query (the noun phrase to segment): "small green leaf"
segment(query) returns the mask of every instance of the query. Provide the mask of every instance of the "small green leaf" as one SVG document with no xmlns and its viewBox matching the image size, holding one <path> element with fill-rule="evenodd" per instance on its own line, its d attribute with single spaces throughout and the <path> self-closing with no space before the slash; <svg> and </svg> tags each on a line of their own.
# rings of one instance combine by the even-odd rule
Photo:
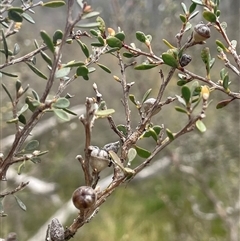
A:
<svg viewBox="0 0 240 241">
<path fill-rule="evenodd" d="M 156 125 L 152 127 L 157 135 L 159 135 L 161 131 L 163 128 L 161 126 L 157 125 Z"/>
<path fill-rule="evenodd" d="M 186 19 L 187 20 L 185 15 L 181 14 L 179 16 L 181 21 L 184 23 L 186 23 Z"/>
<path fill-rule="evenodd" d="M 26 211 L 27 209 L 25 204 L 14 194 L 15 199 L 19 206 L 23 211 Z"/>
<path fill-rule="evenodd" d="M 203 6 L 204 6 L 204 4 L 202 0 L 192 0 L 192 2 L 198 5 Z"/>
<path fill-rule="evenodd" d="M 64 110 L 60 109 L 56 109 L 54 108 L 53 110 L 55 115 L 59 118 L 64 121 L 69 121 L 70 119 L 68 115 Z"/>
<path fill-rule="evenodd" d="M 151 152 L 149 152 L 149 151 L 138 146 L 135 146 L 136 151 L 138 155 L 139 156 L 146 159 L 147 158 L 151 156 Z"/>
<path fill-rule="evenodd" d="M 232 100 L 233 99 L 229 99 L 221 101 L 217 104 L 216 109 L 220 109 L 228 105 Z"/>
<path fill-rule="evenodd" d="M 134 95 L 133 94 L 129 94 L 129 98 L 133 104 L 137 106 L 138 104 L 136 99 Z"/>
<path fill-rule="evenodd" d="M 76 73 L 77 76 L 87 76 L 89 72 L 88 68 L 85 66 L 81 66 L 77 68 Z"/>
<path fill-rule="evenodd" d="M 96 71 L 96 68 L 94 67 L 88 67 L 88 72 L 91 73 Z"/>
<path fill-rule="evenodd" d="M 197 11 L 193 12 L 189 17 L 188 20 L 189 20 L 193 19 L 197 14 L 198 16 L 199 11 Z"/>
<path fill-rule="evenodd" d="M 22 22 L 23 20 L 23 19 L 21 15 L 18 11 L 15 10 L 17 9 L 9 9 L 8 12 L 8 18 L 16 22 Z"/>
<path fill-rule="evenodd" d="M 210 62 L 211 58 L 210 51 L 208 47 L 206 47 L 202 49 L 201 54 L 202 61 L 204 62 L 206 69 L 208 79 L 210 79 L 210 75 L 209 77 L 210 71 Z"/>
<path fill-rule="evenodd" d="M 19 165 L 17 173 L 19 176 L 22 172 L 22 171 L 25 167 L 25 161 L 24 161 Z"/>
<path fill-rule="evenodd" d="M 90 55 L 89 52 L 87 45 L 79 40 L 77 40 L 77 41 L 81 48 L 84 54 L 88 59 Z"/>
<path fill-rule="evenodd" d="M 39 141 L 35 140 L 33 140 L 29 141 L 26 145 L 24 149 L 26 151 L 24 152 L 29 152 L 33 151 L 37 149 L 39 145 Z"/>
<path fill-rule="evenodd" d="M 41 71 L 34 66 L 28 63 L 26 63 L 33 72 L 40 77 L 46 80 L 48 79 Z"/>
<path fill-rule="evenodd" d="M 190 14 L 193 13 L 196 8 L 197 4 L 193 2 L 190 6 L 189 8 L 189 12 Z"/>
<path fill-rule="evenodd" d="M 128 156 L 127 154 L 128 160 L 128 166 L 129 166 L 136 156 L 137 154 L 136 150 L 134 148 L 130 148 L 128 152 Z"/>
<path fill-rule="evenodd" d="M 60 30 L 56 30 L 54 33 L 53 38 L 53 44 L 56 45 L 59 39 L 62 40 L 63 34 L 64 33 Z"/>
<path fill-rule="evenodd" d="M 51 1 L 49 2 L 43 3 L 42 6 L 45 7 L 55 8 L 60 7 L 65 5 L 65 2 L 63 1 Z"/>
<path fill-rule="evenodd" d="M 170 49 L 174 49 L 176 48 L 165 39 L 163 39 L 164 44 L 167 45 Z"/>
<path fill-rule="evenodd" d="M 17 55 L 20 51 L 20 48 L 18 44 L 16 43 L 15 43 L 13 51 L 13 55 Z"/>
<path fill-rule="evenodd" d="M 92 41 L 91 46 L 98 47 L 102 47 L 103 45 L 101 43 L 97 42 L 93 42 Z M 118 47 L 118 49 L 119 49 L 119 48 Z"/>
<path fill-rule="evenodd" d="M 228 50 L 221 41 L 217 40 L 216 41 L 217 46 L 218 46 L 223 49 L 223 50 L 227 52 Z"/>
<path fill-rule="evenodd" d="M 187 21 L 186 26 L 184 30 L 184 33 L 188 31 L 192 28 L 192 25 L 189 21 L 188 23 Z"/>
<path fill-rule="evenodd" d="M 17 114 L 18 116 L 22 114 L 26 111 L 28 110 L 28 104 L 25 103 L 18 113 Z"/>
<path fill-rule="evenodd" d="M 98 66 L 106 72 L 109 73 L 111 73 L 111 70 L 107 67 L 106 66 L 99 63 L 96 63 Z"/>
<path fill-rule="evenodd" d="M 35 100 L 40 101 L 39 95 L 38 95 L 36 91 L 32 89 L 32 93 L 35 99 Z"/>
<path fill-rule="evenodd" d="M 92 22 L 94 23 L 89 23 L 79 24 L 76 26 L 74 27 L 84 28 L 88 28 L 99 27 L 99 23 L 97 22 Z"/>
<path fill-rule="evenodd" d="M 11 77 L 15 77 L 13 78 L 18 77 L 18 75 L 14 74 L 1 71 L 0 72 L 1 74 Z"/>
<path fill-rule="evenodd" d="M 166 133 L 168 137 L 172 142 L 174 139 L 175 138 L 173 133 L 167 128 L 166 131 Z"/>
<path fill-rule="evenodd" d="M 136 33 L 136 37 L 140 42 L 145 43 L 146 39 L 147 39 L 146 35 L 142 32 L 141 31 L 137 31 Z"/>
<path fill-rule="evenodd" d="M 63 97 L 59 98 L 58 98 L 56 102 L 52 105 L 54 108 L 61 108 L 61 109 L 69 107 L 70 103 L 69 100 Z"/>
<path fill-rule="evenodd" d="M 95 17 L 99 15 L 100 13 L 96 11 L 93 11 L 85 14 L 83 14 L 82 19 L 87 19 Z"/>
<path fill-rule="evenodd" d="M 69 114 L 76 116 L 79 115 L 66 108 L 63 108 L 63 110 Z"/>
<path fill-rule="evenodd" d="M 18 119 L 21 123 L 25 125 L 26 123 L 26 119 L 24 115 L 20 114 L 18 117 Z"/>
<path fill-rule="evenodd" d="M 122 135 L 125 135 L 126 137 L 127 133 L 127 129 L 125 125 L 119 124 L 117 127 L 118 130 L 124 134 Z"/>
<path fill-rule="evenodd" d="M 41 51 L 40 53 L 42 58 L 43 58 L 46 63 L 50 66 L 52 66 L 52 60 L 51 59 L 45 52 Z"/>
<path fill-rule="evenodd" d="M 181 4 L 184 14 L 188 14 L 188 11 L 186 5 L 182 2 Z"/>
<path fill-rule="evenodd" d="M 23 14 L 22 12 L 22 17 L 27 21 L 33 24 L 35 24 L 35 22 L 33 18 L 31 16 L 24 12 Z"/>
<path fill-rule="evenodd" d="M 151 88 L 147 90 L 144 95 L 141 103 L 143 104 L 147 99 L 149 96 L 152 90 Z"/>
<path fill-rule="evenodd" d="M 2 29 L 1 33 L 2 31 L 2 38 L 4 50 L 4 53 L 7 61 L 8 58 L 8 54 L 9 55 L 7 42 L 4 34 L 4 32 Z"/>
<path fill-rule="evenodd" d="M 191 91 L 190 90 L 187 86 L 183 86 L 181 89 L 182 96 L 184 99 L 187 105 L 190 101 L 191 95 Z"/>
<path fill-rule="evenodd" d="M 178 67 L 178 63 L 176 59 L 170 54 L 166 53 L 164 53 L 162 54 L 162 58 L 164 62 L 164 63 L 172 67 L 176 68 Z"/>
<path fill-rule="evenodd" d="M 89 80 L 89 76 L 87 74 L 86 76 L 82 76 L 84 80 L 88 81 Z"/>
<path fill-rule="evenodd" d="M 95 115 L 100 118 L 105 118 L 113 114 L 114 112 L 115 114 L 115 110 L 113 109 L 106 109 L 104 110 L 100 110 L 96 111 Z"/>
<path fill-rule="evenodd" d="M 150 134 L 150 135 L 157 143 L 158 137 L 158 136 L 154 129 L 153 129 L 151 126 L 148 130 Z"/>
<path fill-rule="evenodd" d="M 202 132 L 202 133 L 206 131 L 206 127 L 202 121 L 201 120 L 197 120 L 196 125 L 197 129 L 201 132 Z"/>
<path fill-rule="evenodd" d="M 125 37 L 125 34 L 122 32 L 120 32 L 114 35 L 116 36 L 113 36 L 117 38 L 121 41 L 124 41 Z"/>
<path fill-rule="evenodd" d="M 223 86 L 225 90 L 228 90 L 229 82 L 229 77 L 228 72 L 227 72 L 224 77 L 223 82 Z"/>
<path fill-rule="evenodd" d="M 82 61 L 75 61 L 77 62 L 73 61 L 71 61 L 65 65 L 64 64 L 64 68 L 69 67 L 73 68 L 71 67 L 77 67 L 85 65 L 86 64 Z"/>
<path fill-rule="evenodd" d="M 17 80 L 15 84 L 16 89 L 16 93 L 18 93 L 19 89 L 23 86 L 22 85 L 20 80 Z"/>
<path fill-rule="evenodd" d="M 100 32 L 94 29 L 90 29 L 90 32 L 93 36 L 98 37 L 100 34 Z"/>
<path fill-rule="evenodd" d="M 215 22 L 216 22 L 217 18 L 217 16 L 213 13 L 209 11 L 203 11 L 203 14 L 202 14 L 205 20 L 206 20 L 212 23 Z"/>
<path fill-rule="evenodd" d="M 188 82 L 185 80 L 180 79 L 179 81 L 178 79 L 177 85 L 179 86 L 183 86 Z"/>
<path fill-rule="evenodd" d="M 187 110 L 182 108 L 183 107 L 175 106 L 175 110 L 182 113 L 188 114 L 188 111 Z"/>
<path fill-rule="evenodd" d="M 151 69 L 159 65 L 155 64 L 147 64 L 143 63 L 143 64 L 138 65 L 134 67 L 134 69 L 139 70 L 146 70 Z"/>
<path fill-rule="evenodd" d="M 66 76 L 70 73 L 71 69 L 70 67 L 65 67 L 63 68 L 62 68 L 56 71 L 55 76 L 55 78 L 59 79 L 57 78 L 62 78 Z"/>
<path fill-rule="evenodd" d="M 99 24 L 98 27 L 98 28 L 101 32 L 103 35 L 105 33 L 106 25 L 105 27 L 105 22 L 99 15 L 96 19 L 97 23 Z"/>
<path fill-rule="evenodd" d="M 131 53 L 125 52 L 124 51 L 123 56 L 127 58 L 131 58 L 135 56 Z"/>
<path fill-rule="evenodd" d="M 109 47 L 116 48 L 121 48 L 122 46 L 122 41 L 115 37 L 110 37 L 106 39 L 106 41 L 109 46 Z"/>
<path fill-rule="evenodd" d="M 104 40 L 102 36 L 98 36 L 97 38 L 99 42 L 103 47 L 105 44 Z"/>
<path fill-rule="evenodd" d="M 54 45 L 50 37 L 47 33 L 46 31 L 42 30 L 40 32 L 41 38 L 42 38 L 44 42 L 52 53 L 54 53 Z"/>
<path fill-rule="evenodd" d="M 13 100 L 10 93 L 5 85 L 2 83 L 2 86 L 5 91 L 7 94 L 12 103 L 13 103 Z"/>
<path fill-rule="evenodd" d="M 184 98 L 180 97 L 182 96 L 176 95 L 178 102 L 182 104 L 184 106 L 186 106 L 186 100 L 185 102 Z"/>
</svg>

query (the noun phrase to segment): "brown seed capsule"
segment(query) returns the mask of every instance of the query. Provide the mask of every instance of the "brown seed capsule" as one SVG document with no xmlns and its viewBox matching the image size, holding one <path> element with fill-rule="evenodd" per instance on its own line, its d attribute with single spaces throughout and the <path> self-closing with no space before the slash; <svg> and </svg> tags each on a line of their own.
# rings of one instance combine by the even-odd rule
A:
<svg viewBox="0 0 240 241">
<path fill-rule="evenodd" d="M 77 209 L 82 210 L 89 208 L 93 205 L 95 204 L 97 197 L 96 193 L 94 189 L 88 186 L 82 186 L 78 188 L 73 192 L 72 199 L 72 201 L 74 205 Z"/>
<path fill-rule="evenodd" d="M 184 54 L 183 54 L 179 62 L 181 66 L 182 67 L 186 66 L 190 63 L 192 59 L 190 55 Z"/>
<path fill-rule="evenodd" d="M 210 38 L 210 36 L 211 32 L 209 27 L 206 24 L 200 23 L 198 24 L 194 27 L 193 38 L 194 42 L 201 42 L 209 38 Z"/>
</svg>

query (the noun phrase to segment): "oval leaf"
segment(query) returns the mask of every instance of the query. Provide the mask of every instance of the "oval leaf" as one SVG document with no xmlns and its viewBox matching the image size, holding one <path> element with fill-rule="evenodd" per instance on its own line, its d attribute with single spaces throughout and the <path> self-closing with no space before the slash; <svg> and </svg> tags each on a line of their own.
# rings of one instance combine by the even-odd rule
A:
<svg viewBox="0 0 240 241">
<path fill-rule="evenodd" d="M 127 154 L 128 160 L 128 164 L 129 164 L 133 161 L 137 154 L 136 150 L 134 148 L 130 148 L 128 152 L 128 156 Z"/>
<path fill-rule="evenodd" d="M 169 139 L 172 141 L 174 140 L 174 135 L 167 127 L 166 132 L 166 133 Z"/>
<path fill-rule="evenodd" d="M 115 110 L 113 109 L 108 109 L 104 110 L 100 110 L 96 111 L 95 115 L 98 117 L 103 118 L 107 117 L 113 114 L 114 112 L 115 114 Z"/>
<path fill-rule="evenodd" d="M 217 16 L 213 13 L 209 11 L 204 11 L 203 14 L 202 14 L 205 19 L 206 20 L 210 22 L 216 22 L 217 18 Z"/>
<path fill-rule="evenodd" d="M 60 30 L 56 30 L 54 33 L 53 38 L 53 44 L 56 45 L 58 40 L 60 40 L 58 39 L 62 40 L 63 34 L 64 33 Z"/>
<path fill-rule="evenodd" d="M 109 73 L 111 73 L 111 70 L 107 67 L 106 66 L 99 63 L 97 63 L 98 66 L 106 72 Z"/>
<path fill-rule="evenodd" d="M 55 78 L 62 78 L 66 76 L 70 73 L 71 68 L 69 67 L 66 67 L 62 68 L 56 71 L 55 76 Z"/>
<path fill-rule="evenodd" d="M 142 65 L 135 66 L 134 69 L 139 70 L 146 70 L 151 69 L 159 65 L 155 64 L 140 64 Z"/>
<path fill-rule="evenodd" d="M 41 29 L 40 34 L 44 42 L 52 53 L 54 53 L 54 45 L 51 39 L 47 33 L 45 32 L 47 31 L 42 30 Z"/>
<path fill-rule="evenodd" d="M 39 70 L 34 66 L 28 63 L 26 63 L 33 72 L 40 77 L 47 80 L 48 78 Z"/>
<path fill-rule="evenodd" d="M 27 21 L 33 24 L 35 23 L 34 19 L 29 15 L 28 14 L 24 12 L 22 15 L 23 18 Z"/>
<path fill-rule="evenodd" d="M 162 58 L 164 62 L 164 63 L 172 67 L 176 68 L 178 67 L 178 63 L 176 59 L 170 54 L 166 53 L 164 53 L 162 54 Z"/>
<path fill-rule="evenodd" d="M 85 66 L 81 66 L 77 68 L 76 72 L 77 76 L 87 76 L 89 72 L 88 68 Z"/>
<path fill-rule="evenodd" d="M 56 108 L 62 108 L 60 109 L 65 108 L 69 107 L 70 103 L 71 102 L 67 99 L 63 97 L 58 99 L 57 100 L 52 106 Z"/>
<path fill-rule="evenodd" d="M 15 194 L 14 196 L 16 201 L 21 209 L 25 211 L 27 210 L 26 206 Z"/>
<path fill-rule="evenodd" d="M 190 90 L 187 86 L 183 86 L 181 90 L 182 96 L 187 104 L 190 102 L 191 95 L 191 91 Z"/>
<path fill-rule="evenodd" d="M 122 46 L 122 41 L 115 37 L 110 37 L 106 39 L 107 44 L 111 47 L 113 48 L 118 47 L 116 48 L 121 48 Z"/>
<path fill-rule="evenodd" d="M 220 109 L 228 105 L 232 100 L 233 99 L 229 99 L 221 101 L 217 104 L 216 109 Z"/>
<path fill-rule="evenodd" d="M 53 110 L 55 115 L 59 118 L 64 121 L 69 121 L 70 119 L 70 118 L 67 113 L 63 110 L 61 109 L 56 109 L 54 108 Z"/>
<path fill-rule="evenodd" d="M 26 153 L 27 152 L 32 151 L 37 150 L 35 149 L 39 146 L 39 142 L 36 140 L 30 140 L 32 141 L 28 142 L 24 149 Z"/>
<path fill-rule="evenodd" d="M 197 129 L 201 132 L 202 132 L 202 133 L 206 131 L 206 127 L 202 121 L 201 120 L 197 120 L 196 125 Z"/>
<path fill-rule="evenodd" d="M 64 1 L 51 1 L 49 2 L 43 3 L 42 6 L 45 7 L 49 7 L 53 8 L 60 7 L 66 4 L 65 3 Z"/>
<path fill-rule="evenodd" d="M 139 156 L 143 158 L 147 158 L 150 157 L 151 153 L 149 151 L 138 146 L 135 146 L 136 151 Z"/>
<path fill-rule="evenodd" d="M 81 48 L 86 57 L 89 58 L 90 55 L 89 52 L 88 48 L 86 44 L 81 42 L 82 41 L 78 40 L 77 41 Z"/>
<path fill-rule="evenodd" d="M 12 10 L 14 9 L 10 9 L 8 12 L 8 18 L 16 22 L 22 22 L 23 20 L 22 16 L 21 15 L 18 11 L 14 11 L 17 9 Z"/>
<path fill-rule="evenodd" d="M 136 38 L 141 42 L 145 43 L 146 39 L 147 39 L 146 35 L 142 32 L 141 31 L 137 31 L 136 34 Z"/>
</svg>

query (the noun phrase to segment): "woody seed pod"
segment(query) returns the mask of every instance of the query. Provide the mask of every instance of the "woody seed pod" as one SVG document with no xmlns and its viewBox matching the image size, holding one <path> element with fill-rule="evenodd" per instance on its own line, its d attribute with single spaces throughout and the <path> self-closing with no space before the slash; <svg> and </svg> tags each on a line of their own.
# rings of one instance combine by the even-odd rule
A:
<svg viewBox="0 0 240 241">
<path fill-rule="evenodd" d="M 194 28 L 193 37 L 194 42 L 201 42 L 209 38 L 210 38 L 210 34 L 211 34 L 210 28 L 206 25 L 202 23 L 197 24 Z"/>
<path fill-rule="evenodd" d="M 88 186 L 82 186 L 78 188 L 73 192 L 72 199 L 72 201 L 75 207 L 81 211 L 82 210 L 90 208 L 91 206 L 95 204 L 97 197 L 96 193 L 92 187 Z"/>
</svg>

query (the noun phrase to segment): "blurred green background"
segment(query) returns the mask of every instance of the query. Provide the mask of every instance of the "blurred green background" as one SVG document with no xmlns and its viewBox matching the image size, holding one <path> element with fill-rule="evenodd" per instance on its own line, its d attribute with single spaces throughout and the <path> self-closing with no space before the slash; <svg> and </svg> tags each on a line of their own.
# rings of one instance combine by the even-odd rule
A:
<svg viewBox="0 0 240 241">
<path fill-rule="evenodd" d="M 146 178 L 133 181 L 116 190 L 101 208 L 95 218 L 81 229 L 72 240 L 100 241 L 104 240 L 113 241 L 160 241 L 221 241 L 230 240 L 230 232 L 226 225 L 215 213 L 213 205 L 204 193 L 199 183 L 192 177 L 179 171 L 177 163 L 173 162 L 162 171 Z M 20 240 L 28 240 L 35 235 L 46 221 L 68 202 L 74 190 L 84 183 L 81 168 L 75 157 L 79 154 L 83 155 L 84 143 L 84 130 L 82 124 L 76 118 L 67 123 L 55 122 L 55 118 L 49 112 L 44 119 L 48 125 L 56 125 L 46 131 L 42 130 L 42 134 L 35 137 L 40 141 L 40 150 L 50 150 L 49 154 L 43 156 L 41 164 L 27 163 L 23 173 L 42 180 L 47 183 L 56 183 L 54 191 L 39 194 L 27 188 L 18 195 L 28 208 L 25 213 L 17 206 L 13 197 L 7 197 L 4 203 L 5 211 L 9 216 L 0 219 L 0 238 L 12 231 L 16 231 Z M 216 110 L 215 105 L 227 96 L 219 92 L 211 94 L 213 101 L 207 110 L 207 116 L 204 122 L 208 129 L 203 135 L 196 132 L 185 135 L 175 141 L 158 155 L 155 160 L 167 157 L 172 160 L 176 159 L 185 165 L 196 168 L 211 189 L 230 213 L 234 208 L 239 210 L 239 146 L 240 140 L 239 101 L 233 102 L 223 109 Z M 127 0 L 120 1 L 114 0 L 87 1 L 95 10 L 99 11 L 107 26 L 116 29 L 118 25 L 126 33 L 126 43 L 135 42 L 138 47 L 145 48 L 134 39 L 137 30 L 153 36 L 152 46 L 155 53 L 159 55 L 168 49 L 162 42 L 163 37 L 175 46 L 175 36 L 182 26 L 178 16 L 182 12 L 180 1 L 166 0 L 161 1 Z M 108 107 L 117 110 L 113 117 L 117 125 L 124 122 L 124 112 L 121 102 L 122 93 L 121 86 L 113 79 L 113 75 L 120 75 L 117 59 L 105 55 L 99 60 L 113 71 L 110 75 L 100 69 L 91 75 L 88 82 L 79 78 L 70 86 L 64 94 L 69 93 L 76 96 L 71 100 L 72 106 L 83 106 L 86 97 L 95 96 L 91 85 L 96 82 Z M 37 8 L 34 17 L 36 24 L 24 23 L 19 34 L 12 36 L 9 45 L 13 46 L 17 41 L 21 48 L 20 56 L 35 49 L 33 39 L 41 43 L 39 31 L 43 29 L 50 33 L 58 29 L 64 30 L 66 7 L 54 9 L 45 9 Z M 127 68 L 127 82 L 136 82 L 131 91 L 139 100 L 149 88 L 154 88 L 150 97 L 155 97 L 161 82 L 157 69 L 146 71 L 137 71 Z M 228 23 L 227 33 L 231 39 L 239 40 L 239 1 L 221 1 L 221 20 Z M 175 133 L 187 121 L 183 115 L 174 110 L 175 103 L 166 107 L 152 120 L 154 124 L 163 124 Z M 4 71 L 17 73 L 24 86 L 28 84 L 40 93 L 46 83 L 35 76 L 24 63 L 4 69 Z M 112 132 L 106 120 L 96 121 L 92 139 L 92 145 L 103 146 L 107 143 L 118 140 L 116 134 Z M 10 106 L 6 94 L 1 92 L 1 130 L 2 139 L 14 133 L 14 129 L 5 122 L 11 117 Z M 219 71 L 225 66 L 217 57 L 215 39 L 223 40 L 212 27 L 212 36 L 206 44 L 211 50 L 211 55 L 217 59 L 211 76 L 214 81 L 219 80 Z M 204 66 L 200 58 L 200 52 L 203 46 L 196 46 L 187 52 L 194 58 L 188 67 L 191 71 L 204 76 Z M 65 46 L 62 62 L 65 63 L 71 60 L 85 60 L 78 43 Z M 166 91 L 165 98 L 180 93 L 180 88 L 176 85 L 177 77 L 175 75 Z M 239 78 L 229 71 L 232 90 L 239 91 Z M 10 177 L 7 183 L 1 182 L 1 190 L 10 190 L 18 184 Z M 14 80 L 4 76 L 2 82 L 14 91 Z M 41 57 L 37 56 L 37 67 L 47 74 L 47 70 Z M 77 215 L 77 211 L 66 214 L 68 220 L 63 226 L 68 226 Z M 230 217 L 239 228 L 239 212 L 233 212 Z M 131 103 L 133 127 L 138 121 L 134 107 Z M 154 143 L 142 141 L 142 145 L 151 150 Z M 200 14 L 191 21 L 195 24 L 202 20 L 200 6 Z M 102 179 L 112 172 L 111 168 L 101 174 Z M 20 175 L 17 181 L 29 179 Z M 52 94 L 57 90 L 58 83 L 55 83 Z M 82 38 L 90 46 L 90 39 Z M 169 68 L 163 66 L 163 70 L 166 74 Z M 184 1 L 188 7 L 192 1 Z M 37 127 L 41 128 L 41 121 Z M 136 160 L 137 164 L 143 160 Z M 16 164 L 13 169 L 18 170 Z M 40 240 L 44 240 L 44 233 Z"/>
</svg>

